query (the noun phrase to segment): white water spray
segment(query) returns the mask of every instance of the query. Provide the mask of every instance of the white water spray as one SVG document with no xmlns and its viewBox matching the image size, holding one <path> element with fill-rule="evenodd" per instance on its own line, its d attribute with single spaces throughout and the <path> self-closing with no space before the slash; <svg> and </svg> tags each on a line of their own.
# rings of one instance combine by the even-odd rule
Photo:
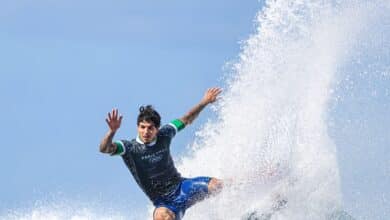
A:
<svg viewBox="0 0 390 220">
<path fill-rule="evenodd" d="M 328 136 L 326 123 L 329 100 L 331 98 L 337 69 L 342 64 L 360 31 L 367 23 L 367 16 L 376 4 L 363 4 L 357 1 L 312 1 L 277 1 L 268 1 L 266 6 L 257 17 L 258 32 L 247 40 L 238 61 L 233 66 L 233 75 L 228 82 L 224 97 L 217 109 L 218 120 L 207 123 L 199 133 L 197 141 L 191 146 L 193 153 L 189 156 L 182 159 L 179 169 L 185 176 L 209 175 L 223 179 L 232 181 L 221 194 L 193 207 L 186 215 L 186 219 L 242 219 L 245 213 L 268 213 L 281 200 L 287 201 L 285 207 L 268 217 L 274 219 L 330 219 L 342 206 L 335 146 Z"/>
</svg>

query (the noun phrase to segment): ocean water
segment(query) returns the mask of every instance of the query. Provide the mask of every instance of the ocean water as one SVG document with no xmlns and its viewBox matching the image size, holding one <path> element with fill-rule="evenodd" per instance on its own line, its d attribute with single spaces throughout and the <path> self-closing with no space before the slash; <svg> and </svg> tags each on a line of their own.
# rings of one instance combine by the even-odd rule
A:
<svg viewBox="0 0 390 220">
<path fill-rule="evenodd" d="M 226 181 L 225 189 L 217 196 L 208 199 L 189 209 L 185 216 L 185 220 L 214 219 L 256 219 L 293 220 L 350 219 L 345 211 L 338 157 L 338 147 L 329 132 L 329 121 L 331 117 L 331 108 L 337 105 L 343 97 L 339 92 L 347 87 L 357 72 L 364 75 L 382 77 L 383 82 L 389 82 L 390 74 L 389 48 L 390 28 L 390 1 L 338 0 L 268 0 L 255 19 L 256 30 L 242 45 L 242 49 L 237 59 L 228 63 L 224 79 L 224 96 L 214 107 L 216 117 L 209 120 L 197 133 L 196 141 L 189 146 L 189 153 L 181 157 L 177 163 L 178 168 L 183 175 L 190 177 L 207 175 L 217 177 Z M 112 211 L 100 210 L 99 205 L 88 205 L 71 202 L 58 202 L 36 203 L 32 208 L 15 210 L 2 215 L 0 219 L 73 219 L 150 219 L 151 211 L 144 213 L 118 213 L 113 206 Z M 376 218 L 368 215 L 356 219 L 382 219 L 388 212 Z M 357 66 L 365 71 L 359 72 Z M 352 217 L 356 213 L 349 213 Z"/>
</svg>

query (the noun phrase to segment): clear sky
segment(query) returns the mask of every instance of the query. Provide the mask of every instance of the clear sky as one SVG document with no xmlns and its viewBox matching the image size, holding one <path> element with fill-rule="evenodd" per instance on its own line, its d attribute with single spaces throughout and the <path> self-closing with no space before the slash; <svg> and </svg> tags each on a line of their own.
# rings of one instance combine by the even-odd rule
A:
<svg viewBox="0 0 390 220">
<path fill-rule="evenodd" d="M 17 207 L 27 207 L 38 200 L 58 200 L 65 199 L 85 201 L 134 201 L 132 205 L 145 206 L 147 199 L 135 184 L 120 158 L 111 158 L 98 152 L 98 144 L 107 129 L 104 120 L 107 112 L 113 107 L 118 107 L 124 116 L 122 128 L 117 134 L 118 138 L 132 138 L 135 134 L 135 118 L 140 104 L 153 104 L 160 112 L 165 122 L 182 115 L 199 100 L 208 86 L 222 85 L 225 63 L 236 58 L 240 49 L 239 41 L 245 40 L 254 30 L 253 20 L 262 3 L 255 0 L 238 1 L 216 0 L 123 1 L 29 0 L 1 0 L 0 5 L 0 73 L 0 134 L 2 141 L 0 159 L 0 211 Z M 173 148 L 174 155 L 184 153 L 186 144 L 190 143 L 196 129 L 211 112 L 207 109 L 194 126 L 176 138 Z"/>
<path fill-rule="evenodd" d="M 110 108 L 117 107 L 124 116 L 122 126 L 116 138 L 133 138 L 136 133 L 135 119 L 141 104 L 153 104 L 162 115 L 164 123 L 183 114 L 201 98 L 205 89 L 213 85 L 223 86 L 224 66 L 226 62 L 236 59 L 240 49 L 240 43 L 255 31 L 253 19 L 263 5 L 263 1 L 253 0 L 212 0 L 118 1 L 36 0 L 0 0 L 0 136 L 1 140 L 0 169 L 0 214 L 5 210 L 31 206 L 36 201 L 51 200 L 91 201 L 128 212 L 130 206 L 144 210 L 148 200 L 137 186 L 120 158 L 114 158 L 98 153 L 98 144 L 108 128 L 104 120 Z M 331 109 L 330 133 L 338 148 L 343 190 L 346 201 L 350 203 L 348 210 L 379 209 L 385 216 L 389 198 L 390 153 L 388 149 L 390 120 L 389 113 L 390 94 L 388 89 L 390 84 L 389 75 L 376 74 L 372 76 L 362 75 L 356 78 L 351 88 L 346 80 L 338 91 L 343 99 Z M 191 142 L 198 127 L 212 115 L 210 110 L 205 110 L 198 120 L 175 139 L 172 148 L 175 157 L 185 152 L 185 146 Z M 388 59 L 388 50 L 383 52 Z M 383 59 L 382 64 L 390 62 Z"/>
</svg>

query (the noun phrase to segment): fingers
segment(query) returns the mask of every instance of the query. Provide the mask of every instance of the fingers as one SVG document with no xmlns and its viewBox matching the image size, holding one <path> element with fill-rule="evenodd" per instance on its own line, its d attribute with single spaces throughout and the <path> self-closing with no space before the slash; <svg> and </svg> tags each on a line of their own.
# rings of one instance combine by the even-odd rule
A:
<svg viewBox="0 0 390 220">
<path fill-rule="evenodd" d="M 117 119 L 118 110 L 117 109 L 113 109 L 112 111 L 113 119 L 117 120 L 115 119 Z"/>
<path fill-rule="evenodd" d="M 112 111 L 108 113 L 108 115 L 106 119 L 107 123 L 108 123 L 114 120 L 118 120 L 118 109 L 114 109 L 116 108 L 112 109 Z M 120 115 L 119 119 L 121 122 L 121 118 L 124 116 Z"/>
<path fill-rule="evenodd" d="M 220 88 L 215 88 L 213 91 L 213 92 L 217 97 L 222 91 L 222 89 Z"/>
<path fill-rule="evenodd" d="M 215 95 L 219 95 L 222 91 L 222 89 L 218 87 L 212 87 L 214 88 L 209 88 L 207 92 L 212 94 Z"/>
<path fill-rule="evenodd" d="M 209 88 L 207 91 L 207 95 L 205 96 L 208 96 L 208 99 L 210 103 L 215 102 L 217 100 L 218 96 L 222 91 L 222 89 L 218 87 L 212 87 L 214 88 Z"/>
<path fill-rule="evenodd" d="M 118 115 L 118 109 L 113 108 L 112 111 L 108 113 L 108 117 L 105 120 L 110 129 L 115 132 L 116 130 L 120 128 L 123 117 L 122 115 Z"/>
</svg>

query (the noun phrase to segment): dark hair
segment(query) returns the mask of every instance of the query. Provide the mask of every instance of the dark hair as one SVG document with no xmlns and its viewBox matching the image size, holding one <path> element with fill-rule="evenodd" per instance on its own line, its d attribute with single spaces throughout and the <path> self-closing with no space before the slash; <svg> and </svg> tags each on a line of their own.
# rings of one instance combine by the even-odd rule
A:
<svg viewBox="0 0 390 220">
<path fill-rule="evenodd" d="M 159 129 L 160 125 L 161 118 L 158 112 L 150 105 L 145 105 L 147 106 L 141 106 L 139 109 L 139 114 L 137 120 L 137 124 L 138 126 L 140 122 L 144 121 L 149 122 L 153 122 L 155 127 Z"/>
</svg>

